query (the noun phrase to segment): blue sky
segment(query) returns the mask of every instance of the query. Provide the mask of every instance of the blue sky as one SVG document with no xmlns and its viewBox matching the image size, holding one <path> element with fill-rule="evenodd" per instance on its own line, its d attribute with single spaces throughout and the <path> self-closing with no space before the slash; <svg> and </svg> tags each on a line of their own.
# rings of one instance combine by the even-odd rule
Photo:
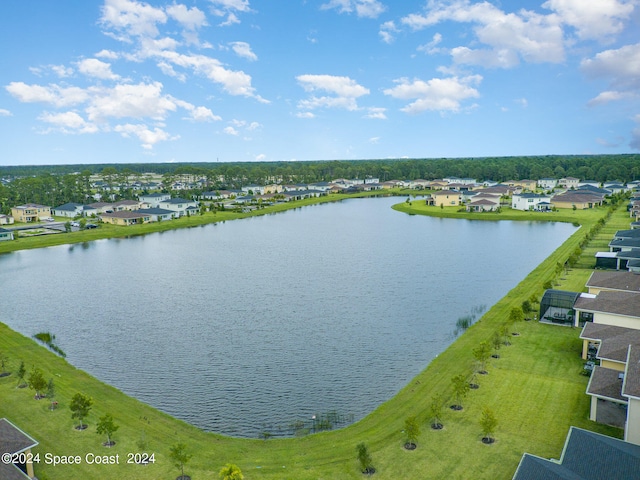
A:
<svg viewBox="0 0 640 480">
<path fill-rule="evenodd" d="M 628 153 L 640 150 L 640 0 L 555 0 L 507 2 L 383 0 L 181 0 L 161 1 L 112 0 L 96 1 L 3 0 L 0 6 L 0 165 L 81 163 L 328 160 L 335 159 L 422 158 L 563 154 Z"/>
</svg>

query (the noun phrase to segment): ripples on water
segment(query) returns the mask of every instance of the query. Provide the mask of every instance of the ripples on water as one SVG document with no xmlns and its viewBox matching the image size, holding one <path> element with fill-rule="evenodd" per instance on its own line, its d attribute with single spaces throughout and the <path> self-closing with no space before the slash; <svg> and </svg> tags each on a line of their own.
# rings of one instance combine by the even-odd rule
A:
<svg viewBox="0 0 640 480">
<path fill-rule="evenodd" d="M 350 420 L 361 419 L 405 385 L 448 345 L 457 318 L 470 313 L 476 305 L 492 305 L 567 238 L 576 228 L 565 224 L 463 221 L 403 215 L 390 209 L 398 198 L 349 200 L 284 213 L 133 238 L 18 252 L 0 257 L 0 288 L 4 299 L 0 320 L 27 336 L 44 329 L 54 333 L 69 362 L 153 406 L 204 429 L 236 436 L 284 435 L 292 433 L 290 424 L 331 412 Z"/>
</svg>

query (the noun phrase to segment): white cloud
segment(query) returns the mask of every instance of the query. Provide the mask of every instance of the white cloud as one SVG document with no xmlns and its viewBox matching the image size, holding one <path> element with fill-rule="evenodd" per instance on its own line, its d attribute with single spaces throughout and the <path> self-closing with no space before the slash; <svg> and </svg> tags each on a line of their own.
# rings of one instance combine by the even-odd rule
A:
<svg viewBox="0 0 640 480">
<path fill-rule="evenodd" d="M 117 32 L 117 38 L 121 40 L 127 40 L 132 36 L 145 36 L 154 37 L 159 34 L 157 24 L 164 24 L 167 20 L 167 16 L 161 8 L 156 8 L 146 3 L 129 0 L 105 0 L 100 21 L 102 25 Z"/>
<path fill-rule="evenodd" d="M 226 10 L 235 10 L 241 12 L 250 12 L 249 0 L 209 0 L 217 9 Z"/>
<path fill-rule="evenodd" d="M 446 21 L 475 24 L 474 31 L 478 42 L 489 47 L 476 49 L 462 46 L 453 49 L 452 54 L 455 62 L 459 63 L 508 68 L 515 66 L 521 59 L 527 62 L 538 63 L 546 62 L 559 63 L 565 59 L 563 30 L 558 15 L 541 15 L 532 11 L 520 10 L 517 14 L 504 12 L 488 2 L 472 3 L 468 0 L 455 0 L 451 2 L 429 2 L 426 14 L 410 14 L 400 21 L 416 31 Z"/>
<path fill-rule="evenodd" d="M 353 80 L 348 77 L 327 75 L 301 75 L 296 78 L 306 92 L 324 91 L 334 96 L 312 96 L 308 99 L 299 101 L 298 108 L 304 110 L 311 110 L 319 108 L 339 108 L 352 111 L 358 109 L 356 99 L 371 92 L 368 89 L 358 84 Z"/>
<path fill-rule="evenodd" d="M 541 6 L 557 12 L 563 23 L 575 28 L 579 39 L 607 39 L 623 31 L 625 21 L 629 19 L 634 10 L 635 1 L 603 0 L 592 1 L 576 0 L 549 0 Z"/>
<path fill-rule="evenodd" d="M 381 37 L 382 41 L 389 44 L 393 42 L 395 38 L 394 33 L 400 32 L 393 21 L 387 21 L 380 26 L 379 35 Z"/>
<path fill-rule="evenodd" d="M 178 139 L 180 137 L 172 137 L 165 131 L 157 127 L 152 130 L 149 129 L 147 125 L 141 124 L 123 124 L 114 126 L 114 131 L 121 133 L 122 137 L 130 138 L 131 135 L 135 135 L 140 141 L 143 148 L 148 150 L 152 149 L 155 144 L 161 141 L 174 140 Z"/>
<path fill-rule="evenodd" d="M 199 106 L 201 107 L 195 107 L 191 112 L 191 118 L 195 121 L 202 122 L 217 121 L 221 120 L 221 117 L 213 114 L 211 110 L 205 107 Z"/>
<path fill-rule="evenodd" d="M 375 119 L 387 119 L 385 112 L 386 112 L 386 108 L 376 107 L 371 107 L 367 109 L 368 113 L 364 115 L 364 118 Z"/>
<path fill-rule="evenodd" d="M 13 115 L 9 110 L 5 109 L 0 109 L 0 117 L 4 117 L 13 116 Z"/>
<path fill-rule="evenodd" d="M 38 119 L 45 122 L 53 125 L 60 131 L 64 133 L 96 133 L 99 129 L 94 123 L 87 122 L 77 113 L 69 110 L 68 112 L 56 113 L 55 114 L 46 112 L 39 116 Z"/>
<path fill-rule="evenodd" d="M 170 112 L 175 111 L 177 107 L 176 102 L 168 96 L 162 96 L 162 83 L 154 82 L 149 84 L 141 83 L 136 85 L 122 84 L 109 89 L 103 89 L 96 92 L 86 110 L 91 121 L 104 121 L 109 118 L 151 118 L 155 120 L 164 120 Z"/>
<path fill-rule="evenodd" d="M 604 91 L 599 94 L 588 102 L 588 106 L 592 107 L 606 104 L 615 101 L 619 101 L 627 99 L 632 99 L 638 96 L 636 93 L 630 92 L 608 91 Z"/>
<path fill-rule="evenodd" d="M 309 111 L 305 112 L 297 112 L 296 115 L 297 118 L 307 119 L 311 119 L 317 117 L 311 112 L 307 112 Z"/>
<path fill-rule="evenodd" d="M 265 154 L 259 154 L 255 156 L 255 161 L 262 161 L 266 159 L 267 158 Z"/>
<path fill-rule="evenodd" d="M 196 7 L 190 9 L 184 5 L 180 4 L 174 4 L 166 8 L 166 13 L 178 22 L 185 28 L 189 30 L 194 30 L 207 25 L 205 14 Z"/>
<path fill-rule="evenodd" d="M 257 55 L 251 50 L 251 46 L 245 42 L 235 41 L 237 42 L 231 42 L 230 45 L 232 49 L 238 56 L 254 61 L 258 59 Z"/>
<path fill-rule="evenodd" d="M 439 33 L 435 33 L 432 38 L 432 40 L 428 43 L 417 47 L 417 50 L 429 54 L 433 54 L 442 51 L 442 50 L 435 47 L 442 42 L 442 35 Z"/>
<path fill-rule="evenodd" d="M 87 91 L 78 87 L 61 87 L 57 85 L 42 86 L 40 85 L 28 85 L 23 82 L 12 82 L 5 87 L 8 92 L 20 101 L 24 103 L 47 103 L 59 107 L 63 107 L 75 105 L 83 103 L 90 97 Z"/>
<path fill-rule="evenodd" d="M 109 50 L 104 49 L 95 54 L 95 57 L 102 58 L 110 59 L 111 60 L 115 60 L 119 58 L 118 52 L 117 54 L 116 52 Z"/>
<path fill-rule="evenodd" d="M 519 98 L 514 100 L 514 102 L 521 106 L 523 108 L 527 108 L 528 106 L 528 101 L 527 99 L 523 97 L 524 98 Z"/>
<path fill-rule="evenodd" d="M 119 75 L 115 74 L 111 71 L 111 65 L 95 58 L 88 58 L 90 59 L 85 59 L 78 62 L 78 70 L 85 75 L 106 80 L 116 80 L 120 78 Z"/>
<path fill-rule="evenodd" d="M 51 65 L 50 67 L 53 72 L 60 78 L 64 78 L 69 77 L 73 75 L 74 71 L 71 67 L 66 67 L 63 65 Z"/>
<path fill-rule="evenodd" d="M 413 114 L 425 111 L 456 112 L 460 111 L 462 102 L 467 99 L 480 97 L 478 91 L 472 86 L 480 83 L 482 78 L 479 74 L 465 77 L 434 78 L 425 82 L 418 79 L 411 81 L 405 78 L 396 80 L 397 86 L 384 90 L 385 94 L 397 99 L 408 100 L 415 100 L 400 110 Z"/>
<path fill-rule="evenodd" d="M 223 128 L 223 132 L 229 135 L 237 136 L 240 133 L 234 127 L 230 126 Z"/>
<path fill-rule="evenodd" d="M 376 18 L 386 10 L 386 6 L 377 0 L 331 0 L 327 3 L 320 6 L 321 9 L 325 10 L 330 9 L 337 9 L 341 13 L 351 13 L 355 11 L 358 17 L 371 18 Z"/>
<path fill-rule="evenodd" d="M 640 43 L 637 44 L 627 45 L 617 49 L 608 50 L 598 53 L 594 58 L 583 60 L 581 64 L 582 70 L 591 77 L 608 79 L 613 86 L 620 90 L 636 90 L 640 89 Z"/>
<path fill-rule="evenodd" d="M 380 137 L 372 137 L 369 139 L 369 143 L 374 144 L 378 144 L 380 140 Z"/>
</svg>

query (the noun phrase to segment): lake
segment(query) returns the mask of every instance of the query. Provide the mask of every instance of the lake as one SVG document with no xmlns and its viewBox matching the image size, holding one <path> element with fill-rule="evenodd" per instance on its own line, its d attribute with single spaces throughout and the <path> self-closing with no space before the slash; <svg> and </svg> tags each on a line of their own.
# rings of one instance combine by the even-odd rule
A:
<svg viewBox="0 0 640 480">
<path fill-rule="evenodd" d="M 402 198 L 356 199 L 301 208 L 277 214 L 135 237 L 17 252 L 0 256 L 1 321 L 27 336 L 43 331 L 54 333 L 69 362 L 130 395 L 201 428 L 233 436 L 290 435 L 295 421 L 308 427 L 314 414 L 317 419 L 326 414 L 347 423 L 360 419 L 396 393 L 452 342 L 456 321 L 480 306 L 491 307 L 559 246 L 577 229 L 564 223 L 454 220 L 404 215 L 389 208 Z"/>
</svg>

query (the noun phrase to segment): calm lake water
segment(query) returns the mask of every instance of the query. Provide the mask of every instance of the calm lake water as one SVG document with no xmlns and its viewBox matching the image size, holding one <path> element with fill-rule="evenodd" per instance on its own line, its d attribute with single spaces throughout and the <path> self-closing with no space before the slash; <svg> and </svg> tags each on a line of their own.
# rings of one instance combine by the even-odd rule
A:
<svg viewBox="0 0 640 480">
<path fill-rule="evenodd" d="M 0 255 L 0 320 L 28 337 L 42 330 L 54 333 L 69 362 L 128 394 L 203 429 L 235 436 L 256 437 L 266 431 L 276 435 L 288 434 L 290 424 L 332 411 L 356 421 L 390 398 L 452 342 L 456 321 L 480 305 L 492 306 L 576 230 L 572 225 L 528 222 L 495 222 L 440 219 L 402 214 L 389 209 L 402 198 L 355 199 L 298 209 L 284 213 L 126 239 L 114 239 Z"/>
</svg>

